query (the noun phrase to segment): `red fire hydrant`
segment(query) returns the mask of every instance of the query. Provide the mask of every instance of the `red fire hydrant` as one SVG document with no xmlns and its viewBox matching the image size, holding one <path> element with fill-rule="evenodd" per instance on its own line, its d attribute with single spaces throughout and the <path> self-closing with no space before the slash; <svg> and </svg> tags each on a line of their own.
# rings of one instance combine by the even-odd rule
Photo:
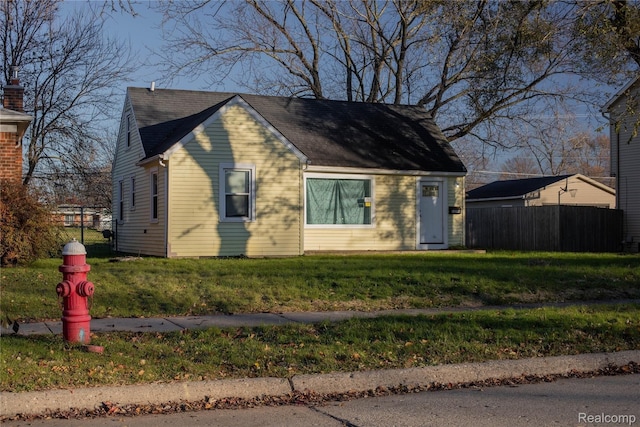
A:
<svg viewBox="0 0 640 427">
<path fill-rule="evenodd" d="M 90 265 L 86 264 L 86 251 L 84 246 L 74 239 L 63 247 L 63 264 L 58 268 L 63 275 L 63 281 L 57 285 L 56 292 L 63 300 L 63 314 L 62 318 L 63 328 L 63 336 L 66 341 L 88 344 L 90 340 L 90 321 L 88 297 L 92 296 L 94 292 L 94 284 L 86 280 Z"/>
</svg>

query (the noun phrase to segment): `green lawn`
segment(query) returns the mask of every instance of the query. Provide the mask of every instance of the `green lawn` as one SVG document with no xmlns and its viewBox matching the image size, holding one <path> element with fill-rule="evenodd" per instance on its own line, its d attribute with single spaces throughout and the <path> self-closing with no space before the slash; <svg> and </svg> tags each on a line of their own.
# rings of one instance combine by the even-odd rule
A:
<svg viewBox="0 0 640 427">
<path fill-rule="evenodd" d="M 20 391 L 89 386 L 250 377 L 288 377 L 299 374 L 402 368 L 466 362 L 640 349 L 640 304 L 562 308 L 545 308 L 529 310 L 493 310 L 430 316 L 390 316 L 373 319 L 353 319 L 345 322 L 248 328 L 194 330 L 172 333 L 100 333 L 92 336 L 92 343 L 104 346 L 104 354 L 86 353 L 64 342 L 60 336 L 3 336 L 0 363 L 0 391 Z"/>
<path fill-rule="evenodd" d="M 16 391 L 168 381 L 267 376 L 287 377 L 295 374 L 395 368 L 514 358 L 640 349 L 640 304 L 620 303 L 581 306 L 580 301 L 640 298 L 640 257 L 636 255 L 495 252 L 482 254 L 440 252 L 399 255 L 308 256 L 278 259 L 191 259 L 175 260 L 147 258 L 123 262 L 110 262 L 108 258 L 89 257 L 89 279 L 97 285 L 91 308 L 91 316 L 153 316 L 241 312 L 407 308 L 573 301 L 577 307 L 521 310 L 492 310 L 418 317 L 390 316 L 333 323 L 188 331 L 177 333 L 96 333 L 91 343 L 105 347 L 104 354 L 87 353 L 63 341 L 61 336 L 25 336 L 5 335 L 0 338 L 0 391 Z M 61 313 L 54 287 L 62 279 L 58 269 L 61 259 L 41 260 L 29 266 L 1 270 L 0 318 L 13 320 L 60 319 Z"/>
<path fill-rule="evenodd" d="M 486 254 L 450 253 L 435 253 L 337 256 L 320 255 L 275 259 L 170 259 L 148 258 L 124 262 L 112 262 L 107 258 L 87 258 L 91 268 L 88 277 L 96 286 L 91 311 L 92 317 L 182 315 L 245 312 L 323 310 L 372 310 L 394 308 L 420 308 L 450 306 L 640 298 L 640 255 L 495 252 Z M 62 259 L 39 260 L 28 267 L 2 269 L 1 282 L 0 316 L 18 320 L 53 319 L 61 317 L 55 289 L 61 278 L 58 268 Z"/>
<path fill-rule="evenodd" d="M 73 239 L 75 239 L 85 245 L 89 257 L 109 257 L 112 253 L 109 240 L 104 237 L 102 232 L 86 227 L 82 231 L 80 227 L 60 227 L 60 238 L 63 245 Z"/>
</svg>

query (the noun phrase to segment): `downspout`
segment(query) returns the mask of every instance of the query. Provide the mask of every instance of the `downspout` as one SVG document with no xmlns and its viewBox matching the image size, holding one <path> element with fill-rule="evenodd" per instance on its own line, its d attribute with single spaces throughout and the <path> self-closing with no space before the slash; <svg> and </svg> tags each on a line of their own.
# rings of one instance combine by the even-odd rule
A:
<svg viewBox="0 0 640 427">
<path fill-rule="evenodd" d="M 628 236 L 628 227 L 626 215 L 627 209 L 628 197 L 625 197 L 625 206 L 623 209 L 620 205 L 620 196 L 621 188 L 623 184 L 620 178 L 620 132 L 616 131 L 616 209 L 622 209 L 623 213 L 623 243 L 629 243 L 634 240 Z M 624 191 L 626 196 L 628 195 L 627 190 L 627 177 L 625 177 L 625 181 L 624 183 L 625 187 Z"/>
<path fill-rule="evenodd" d="M 616 183 L 616 209 L 621 209 L 620 202 L 620 192 L 621 188 L 620 171 L 620 134 L 619 129 L 614 128 L 616 133 L 616 169 L 615 173 Z M 627 241 L 626 230 L 626 216 L 623 208 L 623 243 Z M 610 128 L 611 126 L 611 120 L 610 116 L 608 116 L 606 111 L 604 111 L 600 114 L 608 121 Z"/>
<path fill-rule="evenodd" d="M 164 237 L 163 237 L 165 249 L 164 250 L 165 254 L 165 258 L 169 258 L 168 231 L 169 223 L 168 219 L 169 205 L 168 189 L 169 191 L 168 180 L 168 170 L 167 165 L 163 162 L 164 158 L 163 154 L 160 154 L 158 161 L 158 163 L 164 170 L 164 203 L 165 207 L 164 218 Z"/>
<path fill-rule="evenodd" d="M 619 198 L 620 188 L 620 180 L 619 176 L 620 170 L 620 136 L 619 132 L 616 132 L 616 208 L 620 209 L 620 202 Z"/>
<path fill-rule="evenodd" d="M 305 251 L 306 211 L 306 197 L 305 174 L 311 164 L 311 160 L 306 159 L 299 171 L 299 198 L 301 206 L 300 212 L 299 243 L 299 249 L 298 251 L 300 255 L 304 255 Z"/>
</svg>

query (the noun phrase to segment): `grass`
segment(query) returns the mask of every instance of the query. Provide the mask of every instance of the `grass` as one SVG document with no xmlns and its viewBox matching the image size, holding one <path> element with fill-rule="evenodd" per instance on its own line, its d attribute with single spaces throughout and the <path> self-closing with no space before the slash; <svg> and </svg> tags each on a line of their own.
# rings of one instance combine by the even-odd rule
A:
<svg viewBox="0 0 640 427">
<path fill-rule="evenodd" d="M 73 239 L 75 239 L 84 244 L 90 257 L 109 257 L 112 253 L 109 240 L 104 238 L 102 232 L 86 227 L 83 230 L 79 227 L 60 227 L 60 235 L 62 246 Z"/>
<path fill-rule="evenodd" d="M 411 308 L 569 301 L 577 302 L 577 307 L 522 310 L 491 310 L 443 315 L 410 317 L 395 316 L 311 325 L 295 325 L 252 328 L 195 330 L 178 333 L 94 333 L 91 343 L 105 347 L 104 354 L 86 353 L 55 335 L 33 336 L 4 335 L 0 339 L 0 391 L 15 391 L 172 381 L 265 376 L 288 377 L 295 374 L 411 367 L 451 363 L 634 349 L 640 349 L 640 304 L 580 305 L 580 301 L 640 298 L 640 259 L 639 255 L 495 252 L 486 254 L 446 253 L 420 253 L 405 255 L 308 256 L 278 259 L 169 259 L 147 258 L 126 262 L 111 262 L 105 257 L 93 256 L 89 245 L 89 279 L 97 285 L 90 312 L 93 318 L 111 316 L 138 317 L 242 312 Z M 52 259 L 0 271 L 0 319 L 24 320 L 60 319 L 61 313 L 55 292 L 61 259 Z"/>
<path fill-rule="evenodd" d="M 88 278 L 97 285 L 90 312 L 93 317 L 127 317 L 247 312 L 324 310 L 371 310 L 395 308 L 421 308 L 466 305 L 479 305 L 640 298 L 640 257 L 636 255 L 496 252 L 487 254 L 421 253 L 406 255 L 369 255 L 335 256 L 323 255 L 276 259 L 170 259 L 148 258 L 126 262 L 109 262 L 108 258 L 92 257 L 88 246 L 90 270 Z M 61 278 L 58 268 L 62 259 L 38 260 L 27 267 L 4 269 L 0 272 L 0 317 L 19 321 L 59 319 L 61 313 L 54 289 Z"/>
<path fill-rule="evenodd" d="M 429 316 L 390 316 L 372 319 L 352 319 L 344 322 L 303 325 L 270 326 L 251 328 L 194 330 L 172 333 L 110 333 L 93 335 L 92 343 L 106 347 L 103 354 L 86 353 L 65 342 L 58 336 L 3 336 L 0 366 L 0 390 L 14 392 L 57 388 L 247 377 L 288 377 L 299 374 L 414 367 L 443 364 L 635 349 L 640 349 L 640 304 L 622 304 L 521 310 L 492 310 Z"/>
</svg>

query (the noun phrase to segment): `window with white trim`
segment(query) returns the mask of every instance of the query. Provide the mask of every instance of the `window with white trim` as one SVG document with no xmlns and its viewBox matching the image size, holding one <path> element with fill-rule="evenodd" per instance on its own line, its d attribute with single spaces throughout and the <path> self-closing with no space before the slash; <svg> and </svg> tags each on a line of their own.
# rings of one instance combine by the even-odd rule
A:
<svg viewBox="0 0 640 427">
<path fill-rule="evenodd" d="M 220 195 L 219 200 L 221 221 L 240 222 L 255 221 L 255 165 L 243 164 L 229 164 L 220 164 Z"/>
<path fill-rule="evenodd" d="M 355 177 L 319 176 L 314 175 L 306 178 L 305 199 L 305 224 L 311 226 L 371 226 L 373 222 L 372 178 L 360 176 Z"/>
<path fill-rule="evenodd" d="M 126 117 L 126 143 L 127 147 L 130 147 L 131 145 L 131 116 L 129 113 Z"/>
<path fill-rule="evenodd" d="M 135 177 L 131 177 L 130 180 L 130 184 L 131 188 L 130 193 L 130 208 L 131 210 L 135 210 L 136 204 L 136 181 Z"/>
<path fill-rule="evenodd" d="M 150 194 L 151 198 L 150 201 L 150 205 L 151 221 L 158 221 L 158 174 L 157 170 L 152 170 L 150 177 Z"/>
<path fill-rule="evenodd" d="M 124 219 L 124 181 L 119 179 L 118 184 L 118 221 L 123 221 Z"/>
</svg>

